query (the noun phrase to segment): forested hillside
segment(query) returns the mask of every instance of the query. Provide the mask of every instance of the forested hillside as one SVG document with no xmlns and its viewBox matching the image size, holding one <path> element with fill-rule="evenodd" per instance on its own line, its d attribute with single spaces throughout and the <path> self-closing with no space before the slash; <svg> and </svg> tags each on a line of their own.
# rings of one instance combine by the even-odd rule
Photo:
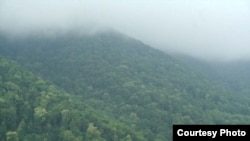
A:
<svg viewBox="0 0 250 141">
<path fill-rule="evenodd" d="M 178 55 L 177 58 L 181 59 L 181 61 L 190 66 L 195 70 L 197 70 L 206 74 L 211 78 L 216 81 L 224 85 L 227 89 L 240 96 L 245 96 L 249 97 L 250 91 L 250 86 L 249 88 L 250 82 L 250 61 L 248 60 L 238 60 L 225 62 L 221 61 L 216 62 L 210 61 L 199 60 L 191 57 L 189 56 L 184 56 Z"/>
<path fill-rule="evenodd" d="M 216 78 L 220 81 L 224 82 L 225 84 L 228 88 L 236 93 L 246 95 L 250 95 L 250 86 L 249 88 L 250 82 L 250 61 L 235 61 L 235 62 L 223 64 L 219 63 L 220 64 L 213 64 L 212 66 L 214 69 L 217 76 Z"/>
<path fill-rule="evenodd" d="M 34 76 L 33 74 L 26 71 L 15 63 L 7 60 L 0 56 L 0 108 L 0 140 L 3 141 L 54 141 L 58 140 L 65 141 L 83 141 L 81 140 L 92 141 L 96 140 L 101 141 L 119 140 L 124 141 L 135 140 L 142 141 L 147 140 L 138 132 L 132 127 L 126 125 L 108 116 L 100 110 L 94 109 L 70 95 L 59 89 L 54 85 L 45 81 L 41 78 Z"/>
<path fill-rule="evenodd" d="M 98 125 L 98 123 L 107 120 L 108 127 L 113 127 L 109 124 L 115 124 L 117 129 L 119 138 L 130 137 L 134 140 L 165 141 L 170 141 L 172 124 L 218 124 L 229 123 L 227 124 L 249 123 L 250 119 L 250 100 L 249 96 L 245 94 L 240 95 L 212 77 L 210 73 L 205 73 L 193 67 L 158 50 L 152 48 L 134 39 L 115 33 L 108 32 L 91 35 L 79 35 L 69 34 L 50 37 L 36 36 L 21 38 L 10 38 L 3 36 L 0 39 L 1 44 L 0 49 L 1 54 L 7 58 L 16 61 L 25 68 L 45 80 L 50 82 L 55 90 L 54 84 L 71 95 L 61 96 L 63 100 L 59 100 L 51 102 L 52 106 L 49 106 L 51 110 L 62 105 L 79 109 L 77 112 L 80 119 L 77 122 L 83 123 L 85 128 L 79 128 L 80 132 L 76 132 L 70 127 L 67 128 L 67 134 L 72 134 L 78 139 L 85 139 L 87 125 L 92 126 L 93 121 L 97 121 L 93 124 L 103 130 L 101 137 L 107 140 L 120 140 L 112 138 L 114 131 L 109 128 L 106 131 L 105 125 Z M 96 115 L 94 117 L 88 115 L 93 112 L 86 113 L 86 106 L 91 108 Z M 27 89 L 24 81 L 18 87 Z M 101 111 L 109 116 L 100 117 L 100 111 Z M 67 102 L 67 97 L 73 97 L 71 103 Z M 55 123 L 48 127 L 58 127 L 59 123 Z M 59 138 L 60 134 L 59 130 L 55 136 Z M 118 128 L 119 123 L 123 125 L 121 129 Z M 131 128 L 130 133 L 128 133 L 127 127 Z M 39 110 L 45 111 L 42 106 Z M 27 119 L 26 123 L 33 120 Z M 36 86 L 41 87 L 39 82 Z M 24 102 L 30 99 L 23 99 Z M 7 130 L 14 130 L 14 127 Z M 61 108 L 58 112 L 63 112 Z M 39 96 L 42 101 L 44 98 Z M 59 122 L 57 119 L 53 122 Z"/>
</svg>

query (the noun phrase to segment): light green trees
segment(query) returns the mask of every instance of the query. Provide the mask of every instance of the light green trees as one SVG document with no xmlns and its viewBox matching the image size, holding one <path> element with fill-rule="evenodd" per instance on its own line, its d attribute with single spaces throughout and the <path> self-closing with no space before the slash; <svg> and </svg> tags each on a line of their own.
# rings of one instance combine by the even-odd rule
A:
<svg viewBox="0 0 250 141">
<path fill-rule="evenodd" d="M 107 141 L 105 139 L 101 137 L 101 132 L 97 129 L 99 128 L 95 127 L 93 123 L 89 123 L 87 130 L 86 136 L 86 140 L 89 141 Z"/>
<path fill-rule="evenodd" d="M 130 135 L 125 136 L 122 140 L 123 141 L 132 141 L 132 139 Z"/>
<path fill-rule="evenodd" d="M 45 108 L 43 108 L 39 106 L 35 108 L 34 111 L 35 111 L 34 113 L 35 123 L 36 127 L 35 125 L 36 130 L 42 131 L 43 130 L 42 127 L 46 124 L 46 120 L 47 114 L 48 113 Z"/>
<path fill-rule="evenodd" d="M 47 112 L 45 108 L 39 107 L 37 107 L 33 110 L 35 111 L 34 115 L 35 119 L 40 120 L 42 122 L 46 120 L 46 116 Z"/>
<path fill-rule="evenodd" d="M 77 137 L 71 132 L 73 131 L 67 130 L 66 130 L 62 132 L 61 135 L 61 141 L 82 141 L 82 137 Z"/>
<path fill-rule="evenodd" d="M 9 131 L 6 133 L 6 137 L 7 141 L 19 141 L 18 135 L 17 132 L 13 131 Z"/>
</svg>

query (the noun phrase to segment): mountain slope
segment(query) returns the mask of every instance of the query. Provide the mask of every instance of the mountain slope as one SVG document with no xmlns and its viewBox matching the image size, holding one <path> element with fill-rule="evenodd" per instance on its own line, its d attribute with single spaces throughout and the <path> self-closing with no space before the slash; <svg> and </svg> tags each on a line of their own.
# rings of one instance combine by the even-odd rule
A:
<svg viewBox="0 0 250 141">
<path fill-rule="evenodd" d="M 250 62 L 248 61 L 235 61 L 237 62 L 233 62 L 224 64 L 212 64 L 211 66 L 217 74 L 218 74 L 216 78 L 220 81 L 224 83 L 225 83 L 226 86 L 236 93 L 240 94 L 249 95 L 250 91 L 249 84 L 250 86 L 250 71 L 249 73 L 250 67 Z"/>
<path fill-rule="evenodd" d="M 196 59 L 191 57 L 185 56 L 178 56 L 177 58 L 181 59 L 184 62 L 190 66 L 195 70 L 197 70 L 206 74 L 215 81 L 216 81 L 221 84 L 230 91 L 240 96 L 244 96 L 249 97 L 250 89 L 249 87 L 250 83 L 250 64 L 249 60 L 242 60 L 226 62 L 210 62 Z"/>
<path fill-rule="evenodd" d="M 137 132 L 134 128 L 117 121 L 106 115 L 101 111 L 92 108 L 56 87 L 52 84 L 47 82 L 40 78 L 26 71 L 13 62 L 5 59 L 0 56 L 0 124 L 0 140 L 5 141 L 16 140 L 25 141 L 23 140 L 42 141 L 46 140 L 50 141 L 59 140 L 65 141 L 96 140 L 104 141 L 109 140 L 124 140 L 129 139 L 138 140 L 146 140 L 141 133 Z"/>
<path fill-rule="evenodd" d="M 183 123 L 217 124 L 228 123 L 247 123 L 250 119 L 249 97 L 240 97 L 228 89 L 222 84 L 216 81 L 208 75 L 196 70 L 189 66 L 169 56 L 138 41 L 116 33 L 100 33 L 92 36 L 70 34 L 51 37 L 35 36 L 22 39 L 10 39 L 2 37 L 0 49 L 2 55 L 15 60 L 27 69 L 40 76 L 46 80 L 50 81 L 95 109 L 103 111 L 110 116 L 142 132 L 145 137 L 149 140 L 171 140 L 171 128 L 172 124 Z"/>
</svg>

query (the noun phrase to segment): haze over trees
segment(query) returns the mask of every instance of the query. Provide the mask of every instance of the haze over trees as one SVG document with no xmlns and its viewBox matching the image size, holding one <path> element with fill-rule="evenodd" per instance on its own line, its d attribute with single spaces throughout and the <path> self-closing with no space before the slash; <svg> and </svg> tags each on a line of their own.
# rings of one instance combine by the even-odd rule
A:
<svg viewBox="0 0 250 141">
<path fill-rule="evenodd" d="M 53 140 L 75 141 L 171 141 L 172 124 L 247 124 L 250 120 L 250 110 L 249 79 L 245 79 L 250 76 L 248 72 L 247 62 L 240 64 L 223 64 L 227 67 L 221 67 L 222 65 L 207 64 L 193 59 L 177 56 L 173 57 L 159 50 L 150 47 L 139 41 L 116 32 L 104 32 L 91 35 L 79 35 L 72 33 L 50 37 L 41 35 L 28 36 L 24 38 L 10 38 L 2 34 L 0 38 L 0 107 L 0 129 L 1 133 L 0 140 L 8 141 L 13 140 L 26 141 L 31 140 L 36 141 Z"/>
</svg>

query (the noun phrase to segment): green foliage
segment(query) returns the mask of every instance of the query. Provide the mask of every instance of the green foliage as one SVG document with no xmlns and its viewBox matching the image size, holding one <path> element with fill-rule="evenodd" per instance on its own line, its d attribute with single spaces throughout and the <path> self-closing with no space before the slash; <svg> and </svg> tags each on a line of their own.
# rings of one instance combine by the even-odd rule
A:
<svg viewBox="0 0 250 141">
<path fill-rule="evenodd" d="M 75 137 L 75 135 L 71 132 L 73 131 L 67 130 L 66 130 L 62 132 L 61 137 L 61 141 L 80 141 L 83 139 L 80 137 Z"/>
<path fill-rule="evenodd" d="M 218 73 L 222 78 L 215 75 L 211 68 L 204 65 L 181 61 L 173 58 L 136 40 L 113 33 L 102 33 L 89 36 L 81 35 L 62 35 L 55 38 L 36 36 L 23 39 L 1 39 L 3 43 L 0 47 L 1 55 L 16 61 L 24 68 L 34 74 L 26 72 L 14 63 L 2 58 L 0 65 L 0 89 L 0 113 L 0 131 L 6 133 L 10 131 L 17 131 L 19 139 L 26 140 L 54 140 L 121 141 L 170 141 L 172 124 L 241 124 L 250 122 L 249 89 L 249 80 L 244 78 L 244 83 L 231 83 L 237 78 L 225 74 Z M 0 140 L 6 140 L 6 135 L 0 135 Z M 222 68 L 217 68 L 217 72 L 223 72 Z M 205 66 L 206 69 L 199 69 Z"/>
<path fill-rule="evenodd" d="M 18 135 L 17 132 L 13 131 L 8 131 L 6 134 L 6 139 L 7 137 L 6 141 L 19 141 Z"/>
<path fill-rule="evenodd" d="M 128 135 L 126 136 L 121 140 L 124 141 L 132 141 L 131 137 L 132 136 Z"/>
<path fill-rule="evenodd" d="M 84 140 L 99 141 L 111 140 L 115 135 L 118 141 L 123 137 L 123 133 L 130 131 L 132 132 L 136 140 L 138 132 L 128 127 L 127 125 L 121 123 L 113 118 L 106 115 L 101 111 L 93 109 L 73 96 L 69 95 L 52 84 L 26 71 L 15 63 L 7 60 L 0 56 L 0 68 L 6 72 L 1 74 L 1 78 L 0 113 L 0 132 L 1 130 L 0 140 L 5 141 L 52 141 L 56 140 L 69 141 L 80 141 Z M 16 81 L 16 75 L 19 74 L 22 80 Z M 97 122 L 99 129 L 92 124 Z M 102 135 L 102 134 L 112 133 L 110 136 Z M 114 134 L 113 128 L 118 129 Z"/>
<path fill-rule="evenodd" d="M 89 123 L 86 134 L 86 137 L 87 141 L 107 141 L 105 139 L 101 137 L 101 132 L 96 128 L 98 127 L 95 127 L 93 123 Z"/>
</svg>

